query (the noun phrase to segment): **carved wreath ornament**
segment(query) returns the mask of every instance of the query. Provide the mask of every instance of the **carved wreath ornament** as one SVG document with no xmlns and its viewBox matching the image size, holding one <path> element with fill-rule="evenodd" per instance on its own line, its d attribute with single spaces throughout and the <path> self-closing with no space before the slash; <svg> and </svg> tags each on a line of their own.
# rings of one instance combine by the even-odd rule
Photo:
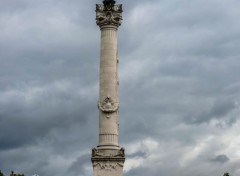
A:
<svg viewBox="0 0 240 176">
<path fill-rule="evenodd" d="M 117 5 L 115 5 L 115 1 L 107 1 L 105 0 L 104 3 L 105 4 L 97 4 L 96 7 L 96 22 L 100 27 L 104 25 L 113 25 L 117 26 L 117 27 L 121 25 L 122 15 L 122 6 L 121 4 Z"/>
<path fill-rule="evenodd" d="M 99 102 L 98 104 L 98 108 L 102 111 L 108 113 L 116 112 L 119 108 L 119 103 L 115 103 L 111 98 L 110 96 L 107 96 L 105 100 L 103 102 Z"/>
</svg>

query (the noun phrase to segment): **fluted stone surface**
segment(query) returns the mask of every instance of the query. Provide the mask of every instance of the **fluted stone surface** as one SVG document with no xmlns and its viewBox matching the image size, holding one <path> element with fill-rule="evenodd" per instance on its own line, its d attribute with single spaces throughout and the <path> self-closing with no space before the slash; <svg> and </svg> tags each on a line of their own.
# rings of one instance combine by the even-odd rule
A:
<svg viewBox="0 0 240 176">
<path fill-rule="evenodd" d="M 99 139 L 99 145 L 113 145 L 118 146 L 118 112 L 119 102 L 118 93 L 118 89 L 117 58 L 117 30 L 109 26 L 101 29 L 101 41 L 100 74 L 100 82 L 99 107 L 101 106 L 107 110 L 111 110 L 114 112 L 104 112 L 100 107 Z"/>
</svg>

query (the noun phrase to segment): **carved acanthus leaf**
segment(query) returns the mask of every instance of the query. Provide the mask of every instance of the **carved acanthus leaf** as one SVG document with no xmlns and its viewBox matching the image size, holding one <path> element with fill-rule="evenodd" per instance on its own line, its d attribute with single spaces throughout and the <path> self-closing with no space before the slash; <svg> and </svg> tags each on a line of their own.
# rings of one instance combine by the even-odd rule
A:
<svg viewBox="0 0 240 176">
<path fill-rule="evenodd" d="M 97 4 L 96 7 L 96 23 L 101 27 L 105 25 L 113 25 L 117 27 L 119 27 L 121 25 L 122 17 L 122 5 L 120 4 L 118 5 L 106 3 L 107 4 Z"/>
</svg>

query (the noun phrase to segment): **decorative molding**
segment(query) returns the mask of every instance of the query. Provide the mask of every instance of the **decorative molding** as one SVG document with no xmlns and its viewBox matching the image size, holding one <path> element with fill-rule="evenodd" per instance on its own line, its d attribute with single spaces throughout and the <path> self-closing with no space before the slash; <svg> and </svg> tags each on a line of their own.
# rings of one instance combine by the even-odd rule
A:
<svg viewBox="0 0 240 176">
<path fill-rule="evenodd" d="M 113 163 L 108 161 L 103 163 L 101 162 L 97 162 L 93 164 L 93 167 L 96 167 L 98 165 L 100 166 L 100 170 L 101 169 L 109 170 L 116 169 L 118 166 L 123 167 L 123 164 L 121 163 L 116 162 L 118 163 Z"/>
<path fill-rule="evenodd" d="M 103 157 L 106 156 L 97 149 L 97 148 L 93 148 L 92 151 L 92 157 Z"/>
<path fill-rule="evenodd" d="M 119 108 L 119 104 L 118 102 L 114 102 L 110 96 L 107 96 L 103 102 L 98 102 L 98 107 L 102 112 L 111 113 L 116 112 Z M 108 118 L 110 118 L 109 114 L 107 117 Z"/>
<path fill-rule="evenodd" d="M 119 27 L 121 25 L 122 17 L 122 4 L 115 5 L 115 1 L 110 0 L 107 0 L 103 1 L 103 4 L 97 4 L 96 7 L 96 21 L 97 25 L 101 27 L 105 25 L 113 25 L 117 27 Z"/>
<path fill-rule="evenodd" d="M 114 156 L 116 157 L 125 157 L 125 150 L 126 149 L 122 148 L 118 151 L 117 155 Z"/>
<path fill-rule="evenodd" d="M 98 148 L 93 148 L 92 151 L 92 158 L 103 157 L 120 158 L 118 157 L 123 158 L 125 157 L 125 150 L 126 149 L 122 148 L 116 152 L 114 153 L 108 153 L 108 154 L 106 153 L 102 150 L 96 149 Z"/>
</svg>

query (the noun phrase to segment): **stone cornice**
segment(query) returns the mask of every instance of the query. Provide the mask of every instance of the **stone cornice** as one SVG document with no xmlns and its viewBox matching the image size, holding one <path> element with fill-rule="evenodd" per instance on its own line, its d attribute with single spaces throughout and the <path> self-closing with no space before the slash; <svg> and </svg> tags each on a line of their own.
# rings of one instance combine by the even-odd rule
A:
<svg viewBox="0 0 240 176">
<path fill-rule="evenodd" d="M 122 4 L 115 5 L 115 1 L 111 0 L 107 0 L 103 1 L 103 4 L 97 4 L 96 7 L 96 21 L 97 25 L 101 28 L 107 25 L 112 25 L 116 27 L 118 27 L 121 25 L 122 17 Z"/>
<path fill-rule="evenodd" d="M 92 151 L 92 158 L 125 158 L 125 149 L 123 148 L 118 149 L 120 150 L 113 150 L 109 153 L 105 153 L 107 152 L 104 150 L 102 150 L 97 148 L 93 148 Z"/>
</svg>

